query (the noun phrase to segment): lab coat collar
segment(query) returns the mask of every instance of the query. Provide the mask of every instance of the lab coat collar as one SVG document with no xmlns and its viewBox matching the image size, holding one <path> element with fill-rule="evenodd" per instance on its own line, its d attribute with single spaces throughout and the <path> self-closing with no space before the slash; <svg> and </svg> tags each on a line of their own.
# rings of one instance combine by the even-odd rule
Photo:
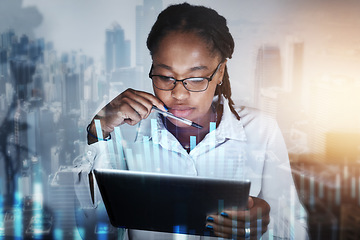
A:
<svg viewBox="0 0 360 240">
<path fill-rule="evenodd" d="M 241 117 L 239 121 L 233 113 L 232 113 L 228 103 L 228 100 L 222 96 L 221 103 L 222 101 L 223 107 L 223 113 L 221 121 L 218 127 L 215 131 L 216 136 L 217 140 L 222 140 L 229 139 L 241 141 L 245 141 L 247 140 L 243 124 L 241 119 Z M 238 113 L 239 114 L 241 110 L 242 109 L 236 109 Z"/>
</svg>

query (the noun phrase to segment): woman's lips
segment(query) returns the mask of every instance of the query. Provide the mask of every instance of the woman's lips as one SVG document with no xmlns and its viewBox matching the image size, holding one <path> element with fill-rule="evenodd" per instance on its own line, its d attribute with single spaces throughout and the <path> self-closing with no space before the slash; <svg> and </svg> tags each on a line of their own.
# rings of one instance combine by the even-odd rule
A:
<svg viewBox="0 0 360 240">
<path fill-rule="evenodd" d="M 170 112 L 174 115 L 178 117 L 186 118 L 192 113 L 194 109 L 189 107 L 173 107 L 175 108 L 170 108 L 169 111 Z"/>
</svg>

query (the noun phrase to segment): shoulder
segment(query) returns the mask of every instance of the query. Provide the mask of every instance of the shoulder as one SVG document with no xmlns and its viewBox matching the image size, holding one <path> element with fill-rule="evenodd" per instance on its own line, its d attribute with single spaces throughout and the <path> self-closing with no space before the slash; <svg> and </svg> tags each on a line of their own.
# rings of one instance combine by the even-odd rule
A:
<svg viewBox="0 0 360 240">
<path fill-rule="evenodd" d="M 249 143 L 258 144 L 262 144 L 268 142 L 276 136 L 280 136 L 280 130 L 276 121 L 273 117 L 269 115 L 258 109 L 250 107 L 243 106 L 241 107 L 235 107 L 235 109 L 238 113 L 240 117 L 240 122 L 244 130 L 247 139 Z"/>
<path fill-rule="evenodd" d="M 240 117 L 240 120 L 244 126 L 245 127 L 249 125 L 253 125 L 270 126 L 277 125 L 276 120 L 271 116 L 260 110 L 256 108 L 244 106 L 235 106 L 235 110 L 236 110 Z"/>
</svg>

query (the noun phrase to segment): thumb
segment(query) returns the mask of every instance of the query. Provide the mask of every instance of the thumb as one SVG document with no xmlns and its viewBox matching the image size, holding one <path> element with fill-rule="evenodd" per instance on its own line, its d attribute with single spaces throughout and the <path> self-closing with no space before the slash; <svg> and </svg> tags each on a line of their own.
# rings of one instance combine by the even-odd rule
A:
<svg viewBox="0 0 360 240">
<path fill-rule="evenodd" d="M 248 201 L 248 209 L 250 209 L 254 206 L 254 202 L 253 198 L 249 196 Z"/>
</svg>

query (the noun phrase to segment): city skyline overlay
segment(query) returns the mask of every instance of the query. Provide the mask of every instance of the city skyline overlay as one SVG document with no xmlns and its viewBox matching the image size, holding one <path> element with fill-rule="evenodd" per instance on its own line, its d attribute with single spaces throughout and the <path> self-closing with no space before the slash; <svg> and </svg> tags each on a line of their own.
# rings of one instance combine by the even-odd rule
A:
<svg viewBox="0 0 360 240">
<path fill-rule="evenodd" d="M 14 199 L 22 206 L 27 203 L 37 206 L 38 214 L 53 215 L 44 218 L 52 228 L 51 235 L 76 238 L 74 213 L 60 215 L 53 209 L 66 210 L 74 197 L 72 185 L 70 181 L 72 163 L 86 151 L 86 127 L 96 111 L 118 94 L 130 87 L 152 92 L 151 80 L 147 76 L 151 60 L 145 44 L 147 34 L 158 13 L 172 1 L 144 0 L 132 5 L 133 16 L 124 22 L 112 19 L 102 30 L 103 41 L 98 41 L 102 51 L 101 55 L 70 47 L 59 46 L 58 41 L 40 35 L 41 27 L 32 28 L 33 33 L 22 32 L 8 26 L 0 30 L 0 119 L 5 140 L 1 142 L 0 169 L 0 219 L 6 215 L 1 216 L 5 196 L 16 190 Z M 286 142 L 292 165 L 300 164 L 299 168 L 294 167 L 294 172 L 299 171 L 300 190 L 304 190 L 307 183 L 310 188 L 310 195 L 299 194 L 300 198 L 314 208 L 316 199 L 327 199 L 332 208 L 338 206 L 348 198 L 356 205 L 360 205 L 360 178 L 356 169 L 350 171 L 347 164 L 360 164 L 360 113 L 355 109 L 360 109 L 360 100 L 358 94 L 360 87 L 360 76 L 356 66 L 360 60 L 360 43 L 334 34 L 318 37 L 319 33 L 309 36 L 309 32 L 316 32 L 316 28 L 304 29 L 294 19 L 289 24 L 295 27 L 290 33 L 282 23 L 276 30 L 252 17 L 247 20 L 235 18 L 232 11 L 219 6 L 219 13 L 229 12 L 229 26 L 236 42 L 234 57 L 228 63 L 233 95 L 236 103 L 258 108 L 278 121 Z M 322 166 L 319 178 L 314 177 L 315 167 L 303 172 L 303 162 L 314 164 L 334 164 L 339 166 L 330 169 L 335 177 L 330 181 L 322 171 L 329 171 Z M 321 26 L 347 26 L 352 19 L 360 22 L 360 18 L 350 15 L 342 24 L 336 14 L 338 22 L 326 22 L 330 9 L 317 12 Z M 21 221 L 30 221 L 34 216 L 22 208 L 15 211 L 25 211 Z M 71 197 L 66 200 L 56 196 L 63 190 Z M 17 228 L 17 234 L 25 234 L 29 225 Z M 209 1 L 210 6 L 218 7 L 218 1 Z M 30 6 L 34 1 L 26 0 L 23 7 Z M 48 4 L 40 0 L 39 9 Z M 277 32 L 282 34 L 273 37 L 265 38 Z M 281 20 L 273 18 L 270 22 L 273 24 Z M 298 14 L 294 17 L 300 20 L 302 15 Z M 309 9 L 308 2 L 302 10 Z M 340 10 L 346 10 L 349 6 L 343 6 Z M 131 22 L 131 34 L 127 22 Z M 189 1 L 197 4 L 202 1 Z M 256 6 L 249 3 L 249 8 Z M 42 21 L 46 21 L 46 13 Z M 235 4 L 234 0 L 227 3 Z"/>
</svg>

